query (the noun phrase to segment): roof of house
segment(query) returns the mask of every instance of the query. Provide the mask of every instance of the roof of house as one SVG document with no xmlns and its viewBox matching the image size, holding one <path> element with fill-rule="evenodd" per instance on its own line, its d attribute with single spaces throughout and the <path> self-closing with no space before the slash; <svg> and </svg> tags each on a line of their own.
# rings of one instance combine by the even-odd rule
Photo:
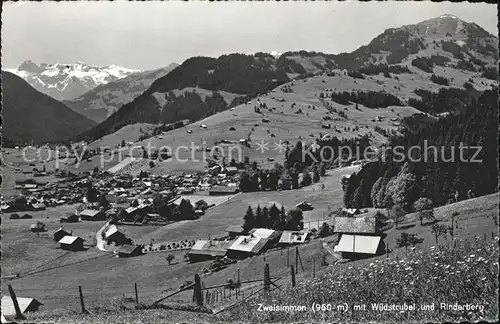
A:
<svg viewBox="0 0 500 324">
<path fill-rule="evenodd" d="M 42 203 L 34 203 L 36 204 L 32 204 L 32 207 L 36 209 L 45 209 L 46 207 L 46 205 Z"/>
<path fill-rule="evenodd" d="M 222 192 L 235 193 L 239 191 L 239 189 L 238 187 L 220 186 L 214 186 L 208 191 L 213 192 Z"/>
<path fill-rule="evenodd" d="M 280 243 L 304 243 L 306 239 L 308 234 L 307 232 L 299 231 L 284 231 L 281 236 L 279 242 Z"/>
<path fill-rule="evenodd" d="M 107 238 L 115 234 L 120 233 L 121 233 L 115 225 L 111 225 L 106 231 L 105 233 L 105 237 Z"/>
<path fill-rule="evenodd" d="M 272 236 L 277 232 L 275 231 L 270 229 L 260 228 L 255 228 L 249 231 L 249 232 L 251 235 L 266 239 L 271 237 Z"/>
<path fill-rule="evenodd" d="M 334 232 L 339 233 L 376 233 L 375 221 L 374 217 L 359 216 L 361 217 L 335 217 L 334 226 Z"/>
<path fill-rule="evenodd" d="M 79 215 L 82 216 L 86 216 L 93 217 L 99 214 L 101 212 L 98 210 L 84 209 L 86 210 L 81 211 Z"/>
<path fill-rule="evenodd" d="M 69 235 L 69 231 L 68 233 L 65 229 L 62 228 L 60 228 L 53 233 L 55 234 L 60 232 L 63 233 L 67 233 L 65 234 Z"/>
<path fill-rule="evenodd" d="M 30 228 L 44 228 L 46 225 L 40 222 L 38 222 L 35 224 L 30 225 Z"/>
<path fill-rule="evenodd" d="M 16 315 L 16 314 L 12 298 L 9 296 L 3 296 L 1 300 L 1 312 L 3 316 L 12 316 Z M 35 299 L 31 298 L 20 297 L 16 297 L 21 313 L 25 312 L 31 308 L 37 305 L 43 305 L 42 303 Z"/>
<path fill-rule="evenodd" d="M 62 238 L 62 239 L 58 241 L 58 243 L 63 244 L 70 244 L 70 245 L 74 243 L 79 240 L 83 241 L 83 239 L 79 237 L 75 236 L 71 236 L 67 235 Z"/>
<path fill-rule="evenodd" d="M 226 249 L 235 251 L 248 252 L 258 254 L 262 249 L 265 245 L 268 240 L 264 238 L 256 236 L 252 236 L 240 236 Z"/>
<path fill-rule="evenodd" d="M 217 241 L 213 240 L 197 240 L 191 249 L 187 254 L 196 255 L 204 255 L 219 256 L 223 256 L 226 254 L 227 248 L 231 245 L 232 241 L 228 242 Z"/>
<path fill-rule="evenodd" d="M 338 244 L 335 248 L 335 252 L 350 252 L 357 253 L 376 254 L 377 249 L 381 240 L 381 236 L 373 236 L 355 235 L 343 234 Z"/>
<path fill-rule="evenodd" d="M 141 249 L 141 251 L 143 247 L 139 245 L 131 245 L 127 244 L 120 247 L 117 251 L 118 253 L 131 254 L 138 249 Z"/>
</svg>

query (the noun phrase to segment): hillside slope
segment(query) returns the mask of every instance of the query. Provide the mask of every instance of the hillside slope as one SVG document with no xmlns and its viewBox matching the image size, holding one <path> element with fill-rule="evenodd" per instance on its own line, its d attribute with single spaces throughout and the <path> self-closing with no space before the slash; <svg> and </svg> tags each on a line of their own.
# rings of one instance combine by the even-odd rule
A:
<svg viewBox="0 0 500 324">
<path fill-rule="evenodd" d="M 89 139 L 96 139 L 117 130 L 127 124 L 139 122 L 154 123 L 170 123 L 183 119 L 198 120 L 245 102 L 250 98 L 265 93 L 297 76 L 304 76 L 308 73 L 301 64 L 282 56 L 278 59 L 269 54 L 258 53 L 254 55 L 233 54 L 220 56 L 219 58 L 195 57 L 189 59 L 165 76 L 155 81 L 146 92 L 121 108 L 102 123 L 84 135 Z M 185 91 L 186 87 L 200 89 L 202 95 L 192 91 Z M 333 66 L 332 61 L 324 61 L 325 66 Z M 229 104 L 227 98 L 232 98 Z"/>
<path fill-rule="evenodd" d="M 95 88 L 72 100 L 62 100 L 66 105 L 77 112 L 99 123 L 103 121 L 122 106 L 131 101 L 148 89 L 155 80 L 164 76 L 174 69 L 179 64 L 173 63 L 165 67 L 149 71 L 139 72 L 134 73 L 124 78 L 100 85 Z"/>
<path fill-rule="evenodd" d="M 3 145 L 6 146 L 14 144 L 39 143 L 68 140 L 96 124 L 94 122 L 68 108 L 62 103 L 48 96 L 41 93 L 33 88 L 25 81 L 19 77 L 9 72 L 2 71 L 2 91 Z"/>
<path fill-rule="evenodd" d="M 167 75 L 155 81 L 148 90 L 90 131 L 84 134 L 82 138 L 93 140 L 115 131 L 127 124 L 140 122 L 153 123 L 171 123 L 181 119 L 198 120 L 245 102 L 249 99 L 268 92 L 275 87 L 290 81 L 323 74 L 332 76 L 334 68 L 347 69 L 350 75 L 359 78 L 368 75 L 408 73 L 416 75 L 410 81 L 422 79 L 445 86 L 471 87 L 481 91 L 490 88 L 498 78 L 496 63 L 498 59 L 498 39 L 474 23 L 469 23 L 450 15 L 443 15 L 420 23 L 387 30 L 368 44 L 350 53 L 330 54 L 302 51 L 284 53 L 278 57 L 263 53 L 252 55 L 235 54 L 225 55 L 218 58 L 200 57 L 190 58 Z M 185 88 L 197 88 L 204 92 L 212 92 L 212 97 L 191 92 L 184 92 Z M 219 92 L 229 93 L 235 100 L 229 104 L 219 96 Z"/>
</svg>

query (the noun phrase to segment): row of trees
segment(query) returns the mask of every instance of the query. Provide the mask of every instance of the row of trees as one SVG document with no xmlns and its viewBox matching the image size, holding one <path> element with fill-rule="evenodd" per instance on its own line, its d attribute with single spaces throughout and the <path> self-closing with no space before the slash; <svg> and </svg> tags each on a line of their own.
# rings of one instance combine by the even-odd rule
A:
<svg viewBox="0 0 500 324">
<path fill-rule="evenodd" d="M 407 68 L 409 67 L 398 65 L 388 65 L 383 63 L 381 64 L 375 64 L 377 65 L 372 64 L 360 68 L 358 72 L 368 75 L 377 75 L 381 73 L 385 75 L 389 74 L 390 73 L 397 74 L 401 74 L 406 73 L 410 74 L 412 72 Z"/>
<path fill-rule="evenodd" d="M 254 228 L 266 228 L 276 230 L 299 230 L 303 228 L 303 212 L 299 209 L 294 209 L 286 213 L 283 205 L 280 210 L 274 203 L 270 208 L 265 207 L 261 208 L 259 204 L 255 211 L 249 206 L 244 216 L 243 230 L 247 232 Z"/>
<path fill-rule="evenodd" d="M 332 92 L 331 99 L 336 102 L 343 105 L 350 105 L 351 102 L 364 105 L 365 107 L 372 108 L 385 108 L 389 106 L 401 106 L 402 104 L 398 97 L 388 93 L 373 91 L 361 92 L 363 91 L 353 92 L 349 92 L 345 91 L 343 92 Z"/>
</svg>

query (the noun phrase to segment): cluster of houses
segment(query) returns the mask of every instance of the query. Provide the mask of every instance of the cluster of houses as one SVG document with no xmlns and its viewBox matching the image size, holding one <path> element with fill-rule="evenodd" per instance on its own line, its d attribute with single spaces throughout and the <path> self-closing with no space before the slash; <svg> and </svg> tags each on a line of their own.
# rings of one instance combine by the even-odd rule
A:
<svg viewBox="0 0 500 324">
<path fill-rule="evenodd" d="M 242 227 L 236 226 L 231 226 L 226 229 L 228 236 L 223 240 L 197 240 L 192 248 L 187 254 L 191 263 L 226 257 L 233 259 L 243 259 L 261 254 L 267 250 L 275 247 L 302 244 L 308 241 L 310 232 L 306 231 L 280 231 L 263 228 L 255 228 L 247 232 Z"/>
<path fill-rule="evenodd" d="M 227 257 L 231 259 L 243 259 L 261 254 L 272 248 L 303 244 L 309 242 L 311 233 L 307 230 L 295 231 L 279 231 L 262 228 L 256 228 L 246 232 L 239 226 L 231 226 L 226 229 L 227 235 L 223 240 L 198 240 L 187 254 L 191 263 Z M 386 247 L 384 241 L 386 234 L 377 231 L 374 213 L 363 213 L 356 209 L 345 209 L 341 216 L 335 217 L 332 234 L 337 235 L 338 243 L 332 250 L 343 259 L 355 260 L 372 257 L 386 253 Z"/>
</svg>

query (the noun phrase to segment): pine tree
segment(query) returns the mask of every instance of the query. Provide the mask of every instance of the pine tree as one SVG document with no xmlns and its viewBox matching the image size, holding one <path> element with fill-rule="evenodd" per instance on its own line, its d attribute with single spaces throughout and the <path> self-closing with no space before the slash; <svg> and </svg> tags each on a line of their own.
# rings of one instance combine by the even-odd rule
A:
<svg viewBox="0 0 500 324">
<path fill-rule="evenodd" d="M 250 205 L 248 208 L 244 217 L 244 223 L 243 228 L 245 232 L 248 232 L 250 230 L 255 227 L 256 219 L 256 218 Z"/>
<path fill-rule="evenodd" d="M 255 224 L 254 228 L 258 228 L 263 227 L 263 212 L 259 204 L 256 209 L 255 216 Z"/>
<path fill-rule="evenodd" d="M 278 227 L 280 222 L 280 211 L 275 204 L 273 204 L 270 209 L 269 212 L 269 220 L 270 228 L 275 230 L 279 228 Z"/>
<path fill-rule="evenodd" d="M 268 208 L 266 207 L 265 206 L 262 210 L 262 221 L 261 223 L 263 228 L 270 228 L 270 213 Z"/>
</svg>

